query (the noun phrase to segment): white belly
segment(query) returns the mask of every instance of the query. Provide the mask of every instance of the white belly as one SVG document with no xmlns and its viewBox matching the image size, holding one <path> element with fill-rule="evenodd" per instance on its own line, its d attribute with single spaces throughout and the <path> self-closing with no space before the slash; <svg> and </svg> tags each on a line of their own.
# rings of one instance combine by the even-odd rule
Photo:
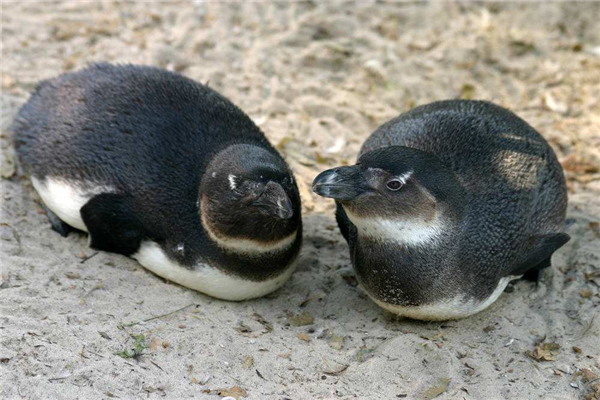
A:
<svg viewBox="0 0 600 400">
<path fill-rule="evenodd" d="M 81 217 L 80 211 L 83 206 L 94 196 L 101 193 L 110 193 L 116 191 L 112 187 L 101 187 L 83 182 L 70 182 L 64 179 L 48 177 L 41 181 L 32 176 L 31 180 L 34 187 L 40 196 L 45 205 L 63 221 L 69 225 L 80 230 L 88 231 Z"/>
<path fill-rule="evenodd" d="M 512 276 L 500 279 L 496 288 L 488 298 L 482 301 L 467 300 L 461 297 L 449 299 L 437 303 L 414 307 L 407 307 L 383 302 L 372 297 L 372 300 L 381 307 L 392 313 L 405 317 L 420 320 L 434 320 L 438 321 L 464 318 L 484 310 L 497 300 L 511 280 L 520 278 L 516 276 Z"/>
<path fill-rule="evenodd" d="M 278 289 L 289 279 L 295 267 L 294 262 L 282 273 L 276 277 L 265 281 L 255 282 L 242 279 L 225 273 L 216 268 L 206 265 L 202 265 L 193 270 L 181 266 L 169 259 L 159 245 L 151 241 L 143 241 L 137 253 L 131 256 L 147 269 L 168 280 L 217 298 L 236 301 L 259 297 L 263 296 Z M 81 217 L 80 210 L 92 197 L 98 194 L 115 192 L 114 188 L 93 186 L 84 182 L 71 182 L 61 179 L 47 177 L 42 181 L 32 176 L 32 183 L 45 205 L 63 221 L 72 227 L 88 232 Z M 288 247 L 295 238 L 296 232 L 290 237 L 275 244 L 276 247 Z M 270 247 L 266 249 L 258 248 L 254 251 L 273 251 Z"/>
<path fill-rule="evenodd" d="M 226 300 L 237 301 L 260 297 L 272 292 L 281 287 L 289 278 L 295 268 L 295 263 L 291 264 L 285 271 L 276 277 L 265 281 L 256 282 L 242 279 L 225 273 L 216 268 L 206 264 L 199 265 L 193 270 L 180 266 L 169 258 L 157 243 L 150 241 L 143 241 L 137 253 L 131 256 L 143 266 L 154 273 L 168 280 L 217 298 Z"/>
</svg>

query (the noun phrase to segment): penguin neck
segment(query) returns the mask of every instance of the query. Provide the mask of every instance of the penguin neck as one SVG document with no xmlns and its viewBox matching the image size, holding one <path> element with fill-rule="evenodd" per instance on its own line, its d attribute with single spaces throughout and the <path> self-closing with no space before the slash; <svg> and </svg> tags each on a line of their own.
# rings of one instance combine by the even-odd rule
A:
<svg viewBox="0 0 600 400">
<path fill-rule="evenodd" d="M 223 250 L 229 252 L 245 256 L 258 256 L 284 252 L 291 248 L 298 236 L 298 229 L 284 237 L 273 240 L 265 240 L 235 237 L 229 236 L 221 232 L 210 220 L 208 216 L 210 212 L 205 201 L 200 200 L 200 217 L 203 228 L 211 242 Z"/>
<path fill-rule="evenodd" d="M 417 247 L 421 248 L 434 247 L 446 241 L 461 229 L 462 217 L 462 207 L 458 209 L 452 208 L 447 205 L 440 205 L 432 215 L 427 218 L 416 217 L 396 219 L 390 216 L 381 217 L 375 216 L 362 217 L 353 213 L 345 208 L 347 216 L 356 227 L 359 238 L 369 242 L 392 242 L 407 248 Z"/>
</svg>

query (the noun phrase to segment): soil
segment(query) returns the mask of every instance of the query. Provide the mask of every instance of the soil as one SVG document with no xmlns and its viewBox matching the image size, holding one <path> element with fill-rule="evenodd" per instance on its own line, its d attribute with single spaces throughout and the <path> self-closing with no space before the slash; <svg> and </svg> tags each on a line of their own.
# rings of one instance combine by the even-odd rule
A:
<svg viewBox="0 0 600 400">
<path fill-rule="evenodd" d="M 215 398 L 284 399 L 432 399 L 592 399 L 600 392 L 600 251 L 600 32 L 598 25 L 600 2 L 529 3 L 251 2 L 2 2 L 1 141 L 0 394 L 5 399 Z M 284 155 L 296 173 L 303 199 L 305 242 L 297 271 L 284 287 L 266 298 L 238 303 L 219 301 L 165 281 L 126 257 L 90 250 L 85 235 L 73 234 L 64 240 L 51 229 L 27 178 L 18 173 L 10 143 L 9 123 L 39 81 L 101 61 L 157 65 L 206 83 L 229 98 L 249 114 Z M 484 98 L 511 109 L 531 124 L 551 143 L 564 167 L 569 186 L 568 231 L 573 239 L 553 257 L 553 265 L 539 284 L 517 281 L 489 309 L 465 320 L 430 323 L 397 319 L 373 304 L 355 283 L 346 246 L 335 224 L 333 203 L 310 193 L 310 183 L 319 171 L 354 161 L 360 145 L 378 125 L 417 105 L 448 98 Z"/>
</svg>

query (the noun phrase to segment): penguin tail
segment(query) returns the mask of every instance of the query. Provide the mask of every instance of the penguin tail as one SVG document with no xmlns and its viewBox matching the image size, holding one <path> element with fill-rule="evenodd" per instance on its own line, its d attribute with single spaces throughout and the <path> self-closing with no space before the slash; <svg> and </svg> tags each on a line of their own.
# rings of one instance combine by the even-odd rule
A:
<svg viewBox="0 0 600 400">
<path fill-rule="evenodd" d="M 525 279 L 538 282 L 542 276 L 543 270 L 551 266 L 551 258 L 553 253 L 560 248 L 570 240 L 570 236 L 565 233 L 546 234 L 534 235 L 529 238 L 526 249 L 524 258 L 517 264 L 517 267 L 512 269 L 508 275 L 521 276 Z"/>
</svg>

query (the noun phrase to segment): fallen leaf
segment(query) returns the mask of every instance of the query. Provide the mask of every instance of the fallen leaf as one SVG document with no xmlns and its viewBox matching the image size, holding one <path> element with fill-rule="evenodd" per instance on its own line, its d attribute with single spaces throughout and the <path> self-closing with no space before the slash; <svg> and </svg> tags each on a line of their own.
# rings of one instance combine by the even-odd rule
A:
<svg viewBox="0 0 600 400">
<path fill-rule="evenodd" d="M 323 364 L 324 364 L 322 368 L 323 373 L 329 375 L 333 376 L 337 376 L 339 375 L 346 370 L 349 366 L 349 365 L 339 363 L 334 361 L 335 365 L 332 365 L 328 360 L 324 358 L 323 360 Z"/>
<path fill-rule="evenodd" d="M 307 333 L 300 333 L 297 335 L 298 339 L 302 340 L 306 342 L 310 342 L 311 340 Z"/>
<path fill-rule="evenodd" d="M 81 277 L 80 273 L 78 272 L 69 272 L 65 273 L 66 277 L 70 279 L 80 279 Z"/>
<path fill-rule="evenodd" d="M 361 363 L 366 361 L 374 356 L 374 352 L 373 349 L 369 349 L 365 347 L 367 346 L 362 346 L 357 353 L 355 357 L 358 362 Z"/>
<path fill-rule="evenodd" d="M 288 317 L 288 321 L 290 325 L 296 327 L 301 326 L 310 325 L 314 323 L 314 318 L 308 313 L 306 312 L 302 313 L 303 314 Z"/>
<path fill-rule="evenodd" d="M 341 350 L 343 347 L 344 341 L 344 337 L 340 336 L 334 334 L 328 344 L 329 344 L 330 347 L 336 350 Z"/>
<path fill-rule="evenodd" d="M 292 141 L 293 139 L 293 138 L 289 136 L 285 136 L 278 142 L 276 146 L 277 150 L 282 151 L 286 145 Z"/>
<path fill-rule="evenodd" d="M 593 294 L 593 293 L 590 289 L 584 288 L 586 289 L 582 289 L 579 293 L 582 298 L 591 298 Z"/>
<path fill-rule="evenodd" d="M 423 397 L 428 400 L 430 400 L 440 395 L 446 391 L 449 385 L 450 379 L 448 378 L 441 378 L 437 381 L 439 382 L 434 386 L 430 388 L 423 393 Z"/>
<path fill-rule="evenodd" d="M 539 343 L 535 345 L 534 350 L 527 353 L 529 357 L 537 361 L 554 361 L 556 360 L 555 356 L 559 353 L 560 347 L 557 343 Z"/>
<path fill-rule="evenodd" d="M 471 84 L 466 83 L 462 85 L 461 90 L 461 98 L 464 99 L 473 99 L 475 96 L 475 87 Z"/>
<path fill-rule="evenodd" d="M 253 356 L 246 356 L 243 361 L 242 364 L 242 368 L 246 369 L 250 369 L 254 364 L 254 360 Z"/>
<path fill-rule="evenodd" d="M 273 331 L 273 327 L 271 323 L 270 323 L 261 315 L 257 313 L 255 313 L 251 315 L 255 320 L 261 324 L 265 329 L 264 333 L 268 333 L 272 331 Z"/>
<path fill-rule="evenodd" d="M 241 397 L 247 397 L 248 395 L 247 391 L 242 388 L 238 386 L 233 386 L 233 387 L 226 389 L 216 389 L 214 392 L 220 396 L 223 397 L 232 397 L 236 399 L 237 400 Z"/>
<path fill-rule="evenodd" d="M 155 338 L 152 338 L 149 347 L 151 351 L 156 352 L 156 351 L 161 344 L 161 341 Z"/>
<path fill-rule="evenodd" d="M 585 368 L 581 370 L 584 384 L 585 383 L 593 381 L 599 378 L 598 375 L 591 371 L 590 369 Z"/>
<path fill-rule="evenodd" d="M 332 159 L 332 158 L 321 155 L 319 152 L 315 152 L 315 154 L 316 160 L 318 164 L 326 164 L 333 160 Z"/>
<path fill-rule="evenodd" d="M 577 174 L 582 174 L 595 173 L 600 172 L 600 168 L 591 160 L 586 159 L 585 157 L 577 153 L 573 153 L 560 160 L 560 162 L 564 169 L 570 172 Z"/>
<path fill-rule="evenodd" d="M 258 335 L 253 335 L 252 332 L 253 332 L 251 328 L 243 323 L 244 322 L 240 322 L 239 326 L 235 327 L 235 330 L 239 332 L 242 335 L 248 337 L 255 337 Z"/>
</svg>

